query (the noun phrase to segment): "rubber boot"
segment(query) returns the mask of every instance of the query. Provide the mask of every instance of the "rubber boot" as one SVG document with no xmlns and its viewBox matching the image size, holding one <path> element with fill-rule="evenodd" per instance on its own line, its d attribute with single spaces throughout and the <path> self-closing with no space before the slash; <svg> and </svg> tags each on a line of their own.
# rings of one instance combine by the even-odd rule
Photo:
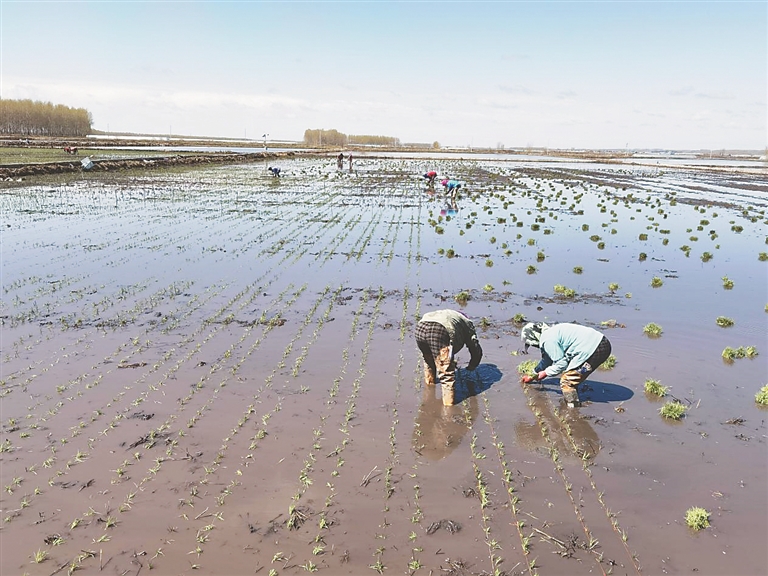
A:
<svg viewBox="0 0 768 576">
<path fill-rule="evenodd" d="M 560 381 L 562 393 L 565 400 L 569 407 L 577 407 L 581 405 L 578 393 L 578 387 L 583 379 L 583 375 L 577 370 L 569 370 L 562 374 Z"/>
<path fill-rule="evenodd" d="M 454 395 L 454 387 L 453 383 L 449 384 L 443 383 L 441 384 L 442 390 L 442 395 L 443 405 L 446 407 L 453 406 L 455 398 Z"/>
<path fill-rule="evenodd" d="M 454 392 L 456 364 L 452 357 L 450 347 L 446 347 L 441 350 L 436 362 L 437 374 L 441 384 L 442 389 L 443 403 L 444 406 L 450 406 L 454 405 Z"/>
<path fill-rule="evenodd" d="M 434 387 L 436 383 L 436 373 L 425 361 L 424 366 L 424 377 L 425 385 L 429 387 Z"/>
<path fill-rule="evenodd" d="M 562 390 L 564 398 L 568 406 L 568 407 L 572 408 L 581 406 L 581 403 L 578 394 L 577 390 L 574 388 L 563 388 Z"/>
</svg>

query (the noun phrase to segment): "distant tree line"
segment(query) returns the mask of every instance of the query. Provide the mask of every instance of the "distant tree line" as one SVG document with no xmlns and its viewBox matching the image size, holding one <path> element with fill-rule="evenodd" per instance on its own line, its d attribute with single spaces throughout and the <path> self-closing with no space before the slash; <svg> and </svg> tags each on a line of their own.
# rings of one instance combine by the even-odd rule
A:
<svg viewBox="0 0 768 576">
<path fill-rule="evenodd" d="M 319 129 L 306 129 L 304 135 L 304 145 L 319 147 L 325 146 L 334 147 L 341 147 L 349 145 L 368 145 L 391 146 L 400 146 L 400 140 L 395 137 L 368 135 L 346 135 L 334 129 L 329 130 Z"/>
<path fill-rule="evenodd" d="M 0 99 L 0 134 L 16 134 L 25 136 L 82 137 L 88 135 L 92 130 L 93 119 L 91 113 L 82 108 L 74 108 L 64 105 L 38 101 Z"/>
</svg>

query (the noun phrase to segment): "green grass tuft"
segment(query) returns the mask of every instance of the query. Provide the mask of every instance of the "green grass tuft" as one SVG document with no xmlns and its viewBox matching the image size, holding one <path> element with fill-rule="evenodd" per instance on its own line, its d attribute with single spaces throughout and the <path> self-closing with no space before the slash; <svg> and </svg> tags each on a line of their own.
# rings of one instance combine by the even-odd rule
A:
<svg viewBox="0 0 768 576">
<path fill-rule="evenodd" d="M 718 316 L 716 320 L 717 325 L 721 327 L 730 327 L 734 325 L 734 323 L 733 319 L 726 317 L 722 316 Z"/>
<path fill-rule="evenodd" d="M 652 322 L 645 325 L 642 331 L 647 335 L 651 337 L 660 337 L 663 331 L 662 326 Z"/>
<path fill-rule="evenodd" d="M 697 531 L 710 526 L 709 517 L 710 519 L 710 514 L 706 509 L 698 507 L 693 507 L 687 510 L 685 517 L 686 524 L 692 529 Z"/>
<path fill-rule="evenodd" d="M 648 394 L 660 397 L 664 397 L 666 395 L 668 388 L 667 386 L 662 386 L 658 380 L 648 378 L 645 382 L 644 387 L 645 392 Z"/>
<path fill-rule="evenodd" d="M 759 390 L 755 396 L 755 401 L 759 404 L 763 406 L 768 406 L 768 383 Z"/>
<path fill-rule="evenodd" d="M 679 420 L 686 414 L 687 409 L 681 402 L 674 400 L 668 402 L 662 406 L 659 410 L 661 416 L 668 419 Z"/>
</svg>

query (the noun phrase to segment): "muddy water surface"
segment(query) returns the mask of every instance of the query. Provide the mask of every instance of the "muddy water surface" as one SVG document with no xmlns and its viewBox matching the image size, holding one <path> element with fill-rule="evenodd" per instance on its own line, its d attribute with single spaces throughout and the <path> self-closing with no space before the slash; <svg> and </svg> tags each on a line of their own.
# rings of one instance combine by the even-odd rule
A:
<svg viewBox="0 0 768 576">
<path fill-rule="evenodd" d="M 2 512 L 0 573 L 213 574 L 509 574 L 764 574 L 768 571 L 767 412 L 755 403 L 755 392 L 768 381 L 768 271 L 766 235 L 768 180 L 760 173 L 562 163 L 513 165 L 491 160 L 424 160 L 359 158 L 353 172 L 336 170 L 334 162 L 296 159 L 282 163 L 284 178 L 270 178 L 262 165 L 209 168 L 178 174 L 84 179 L 73 184 L 9 190 L 0 194 L 2 209 Z M 617 366 L 591 375 L 579 410 L 564 407 L 556 380 L 528 388 L 518 382 L 519 314 L 530 320 L 579 322 L 603 330 L 612 343 Z M 459 371 L 459 405 L 444 409 L 439 390 L 424 388 L 412 328 L 424 312 L 443 307 L 461 308 L 475 321 L 485 354 L 476 372 Z M 420 175 L 431 168 L 466 183 L 455 203 L 425 186 Z M 695 505 L 709 510 L 711 527 L 695 533 L 685 525 L 685 511 Z M 688 408 L 680 422 L 662 419 L 658 408 L 674 397 Z M 725 363 L 720 354 L 725 347 L 756 346 L 759 355 Z M 643 383 L 651 377 L 669 388 L 666 400 L 646 396 Z M 662 336 L 649 339 L 642 328 L 651 321 L 662 326 Z M 570 298 L 554 290 L 556 284 L 576 291 Z M 734 320 L 729 328 L 716 325 L 719 315 Z"/>
</svg>

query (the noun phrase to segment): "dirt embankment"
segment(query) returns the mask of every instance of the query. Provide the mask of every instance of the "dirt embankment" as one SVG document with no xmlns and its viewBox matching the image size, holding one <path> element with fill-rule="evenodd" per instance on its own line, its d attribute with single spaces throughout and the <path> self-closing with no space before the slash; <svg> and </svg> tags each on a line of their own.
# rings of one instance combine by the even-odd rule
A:
<svg viewBox="0 0 768 576">
<path fill-rule="evenodd" d="M 163 157 L 139 158 L 104 160 L 92 160 L 92 166 L 86 170 L 80 160 L 23 164 L 11 166 L 0 167 L 0 181 L 11 181 L 25 177 L 55 174 L 85 172 L 104 172 L 131 169 L 140 169 L 163 168 L 188 165 L 248 163 L 273 158 L 294 156 L 295 152 L 273 153 L 258 152 L 245 154 L 216 154 L 178 155 Z"/>
</svg>

